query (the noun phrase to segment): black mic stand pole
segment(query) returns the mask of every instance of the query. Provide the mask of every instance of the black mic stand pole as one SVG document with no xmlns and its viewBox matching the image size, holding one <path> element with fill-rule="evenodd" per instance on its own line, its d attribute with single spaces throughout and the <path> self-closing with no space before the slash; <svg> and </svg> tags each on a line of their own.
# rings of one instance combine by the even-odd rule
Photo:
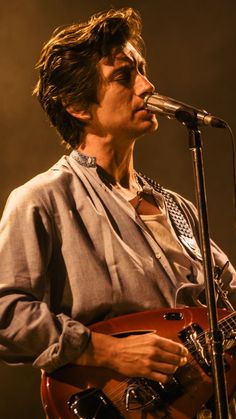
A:
<svg viewBox="0 0 236 419">
<path fill-rule="evenodd" d="M 212 372 L 216 415 L 216 419 L 228 419 L 229 415 L 226 384 L 224 371 L 223 348 L 223 334 L 218 326 L 216 302 L 216 298 L 212 260 L 209 235 L 205 185 L 203 161 L 201 133 L 198 128 L 196 120 L 188 121 L 192 117 L 188 114 L 184 119 L 182 113 L 181 120 L 187 127 L 189 134 L 189 146 L 192 156 L 194 175 L 196 197 L 199 217 L 200 229 L 200 237 L 205 280 L 206 298 L 209 320 L 209 335 L 208 333 L 210 347 Z"/>
</svg>

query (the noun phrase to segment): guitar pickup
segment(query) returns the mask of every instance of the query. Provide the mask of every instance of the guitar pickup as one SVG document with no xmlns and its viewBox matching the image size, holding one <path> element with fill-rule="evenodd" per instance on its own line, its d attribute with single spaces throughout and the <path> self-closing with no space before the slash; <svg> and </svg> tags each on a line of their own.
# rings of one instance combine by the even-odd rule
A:
<svg viewBox="0 0 236 419">
<path fill-rule="evenodd" d="M 181 331 L 180 331 L 178 335 L 184 345 L 188 350 L 204 371 L 205 371 L 207 375 L 211 376 L 211 360 L 208 348 L 209 344 L 206 339 L 207 335 L 199 325 L 193 322 L 191 325 Z"/>
<path fill-rule="evenodd" d="M 88 388 L 90 389 L 73 394 L 70 398 L 67 403 L 69 408 L 78 419 L 115 419 L 124 419 L 124 417 L 118 410 L 111 401 L 100 389 L 96 388 Z"/>
</svg>

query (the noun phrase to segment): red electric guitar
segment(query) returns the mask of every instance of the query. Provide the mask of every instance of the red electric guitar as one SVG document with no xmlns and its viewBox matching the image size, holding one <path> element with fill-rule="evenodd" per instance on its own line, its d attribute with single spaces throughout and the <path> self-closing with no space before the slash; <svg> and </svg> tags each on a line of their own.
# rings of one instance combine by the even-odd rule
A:
<svg viewBox="0 0 236 419">
<path fill-rule="evenodd" d="M 183 343 L 188 349 L 190 354 L 188 363 L 177 371 L 166 385 L 144 378 L 129 378 L 121 376 L 109 369 L 86 367 L 80 367 L 73 365 L 66 366 L 51 374 L 43 374 L 41 389 L 43 405 L 49 419 L 149 419 L 153 418 L 184 419 L 192 419 L 212 395 L 212 384 L 210 359 L 208 351 L 207 336 L 208 323 L 206 308 L 185 308 L 183 309 L 164 309 L 131 314 L 94 324 L 90 330 L 121 337 L 133 334 L 142 334 L 153 331 L 160 335 Z M 230 401 L 236 389 L 236 350 L 234 354 L 236 323 L 236 314 L 225 310 L 218 310 L 219 325 L 225 336 L 225 367 L 228 395 Z"/>
</svg>

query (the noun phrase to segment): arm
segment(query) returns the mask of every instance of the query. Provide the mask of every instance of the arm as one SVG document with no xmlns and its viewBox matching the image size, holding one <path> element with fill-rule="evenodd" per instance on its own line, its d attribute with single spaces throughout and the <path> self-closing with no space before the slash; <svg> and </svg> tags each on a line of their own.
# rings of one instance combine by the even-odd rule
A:
<svg viewBox="0 0 236 419">
<path fill-rule="evenodd" d="M 134 377 L 143 376 L 153 380 L 164 382 L 168 381 L 168 376 L 174 373 L 178 367 L 184 365 L 187 361 L 188 350 L 180 344 L 168 339 L 159 336 L 153 333 L 148 333 L 141 336 L 131 336 L 121 339 L 110 336 L 92 332 L 90 342 L 85 350 L 76 361 L 76 365 L 105 367 L 110 368 L 126 376 Z"/>
<path fill-rule="evenodd" d="M 77 358 L 87 345 L 90 333 L 88 329 L 81 324 L 63 313 L 55 314 L 50 309 L 50 291 L 48 270 L 53 250 L 52 244 L 53 228 L 50 217 L 43 204 L 35 203 L 28 187 L 27 192 L 16 190 L 11 196 L 4 212 L 0 226 L 0 357 L 8 363 L 33 363 L 36 367 L 43 368 L 47 371 L 51 371 Z"/>
</svg>

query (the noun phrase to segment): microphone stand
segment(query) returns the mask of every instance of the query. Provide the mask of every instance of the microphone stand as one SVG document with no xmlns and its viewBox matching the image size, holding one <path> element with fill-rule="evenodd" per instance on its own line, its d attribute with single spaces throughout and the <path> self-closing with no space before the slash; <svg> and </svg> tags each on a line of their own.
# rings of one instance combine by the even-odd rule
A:
<svg viewBox="0 0 236 419">
<path fill-rule="evenodd" d="M 218 326 L 215 288 L 209 235 L 205 185 L 201 134 L 196 119 L 192 116 L 184 112 L 179 114 L 179 120 L 187 126 L 189 135 L 189 146 L 192 156 L 194 175 L 195 191 L 199 216 L 201 249 L 202 251 L 206 294 L 206 298 L 209 320 L 209 332 L 208 334 L 210 347 L 212 372 L 215 401 L 216 419 L 228 419 L 229 415 L 226 384 L 224 370 L 223 347 L 223 334 Z"/>
</svg>

